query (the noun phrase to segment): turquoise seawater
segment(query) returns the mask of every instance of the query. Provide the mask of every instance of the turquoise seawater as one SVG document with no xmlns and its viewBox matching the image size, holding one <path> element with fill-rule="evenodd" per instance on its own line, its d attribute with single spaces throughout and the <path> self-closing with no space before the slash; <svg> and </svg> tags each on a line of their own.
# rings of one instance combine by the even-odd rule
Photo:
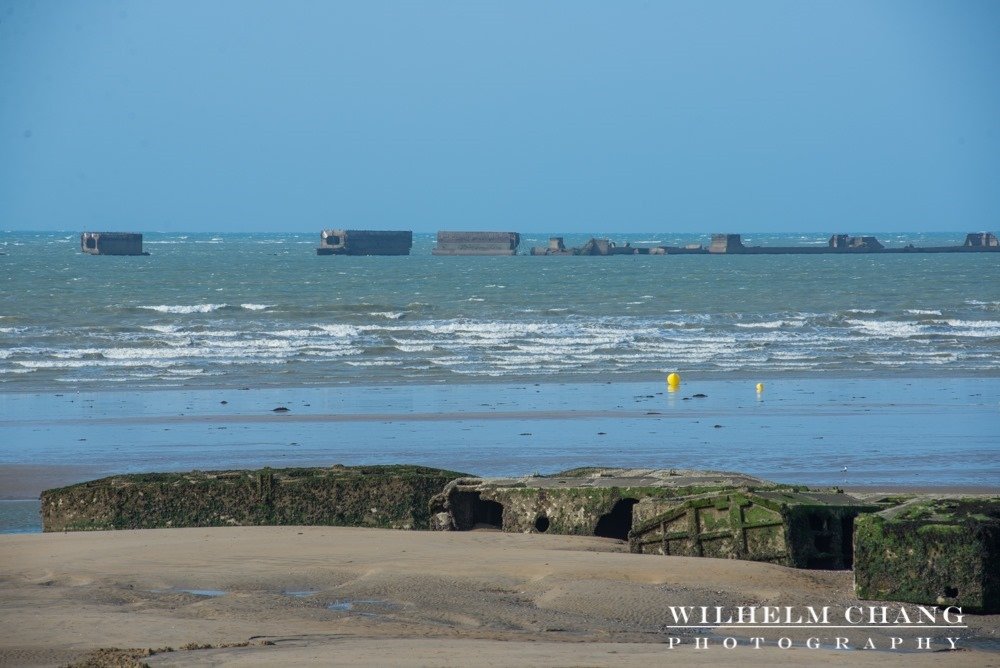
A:
<svg viewBox="0 0 1000 668">
<path fill-rule="evenodd" d="M 91 389 L 270 386 L 596 379 L 647 380 L 674 369 L 706 378 L 797 377 L 1000 376 L 1000 254 L 807 256 L 433 257 L 433 234 L 416 234 L 413 253 L 404 257 L 316 257 L 317 234 L 144 234 L 148 257 L 93 257 L 79 253 L 79 233 L 0 232 L 0 391 L 40 391 L 71 387 Z M 597 234 L 622 242 L 679 245 L 708 242 L 707 235 L 647 234 Z M 964 234 L 880 234 L 885 245 L 961 245 Z M 744 235 L 745 243 L 759 245 L 823 245 L 829 234 Z M 522 235 L 522 250 L 547 243 L 548 234 Z M 565 235 L 567 245 L 582 245 L 590 235 Z"/>
</svg>

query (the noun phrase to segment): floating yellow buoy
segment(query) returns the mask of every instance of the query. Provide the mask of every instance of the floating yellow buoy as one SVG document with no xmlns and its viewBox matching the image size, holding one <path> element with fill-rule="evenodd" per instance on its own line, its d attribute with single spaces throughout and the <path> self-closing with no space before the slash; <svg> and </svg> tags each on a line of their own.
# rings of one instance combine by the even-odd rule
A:
<svg viewBox="0 0 1000 668">
<path fill-rule="evenodd" d="M 680 385 L 681 379 L 680 375 L 676 373 L 670 373 L 667 377 L 667 383 L 668 387 L 676 389 Z"/>
<path fill-rule="evenodd" d="M 761 394 L 764 390 L 764 384 L 762 383 L 757 383 L 756 386 L 756 392 Z"/>
</svg>

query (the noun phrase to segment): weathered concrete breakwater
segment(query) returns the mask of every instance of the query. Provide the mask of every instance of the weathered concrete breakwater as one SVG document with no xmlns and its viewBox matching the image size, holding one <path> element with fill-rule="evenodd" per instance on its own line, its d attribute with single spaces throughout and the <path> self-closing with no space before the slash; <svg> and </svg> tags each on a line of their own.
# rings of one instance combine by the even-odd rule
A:
<svg viewBox="0 0 1000 668">
<path fill-rule="evenodd" d="M 826 254 L 1000 252 L 1000 242 L 994 234 L 986 232 L 969 233 L 962 246 L 918 247 L 911 245 L 887 248 L 873 236 L 856 237 L 843 234 L 832 235 L 825 246 L 790 246 L 780 247 L 746 246 L 740 234 L 712 234 L 709 245 L 693 244 L 681 247 L 660 245 L 618 245 L 610 239 L 592 238 L 581 247 L 566 247 L 563 237 L 552 237 L 547 246 L 530 248 L 529 254 L 535 256 L 560 256 L 665 255 L 688 254 L 705 255 Z M 412 231 L 340 229 L 328 229 L 321 232 L 316 255 L 409 255 L 412 248 Z M 519 254 L 520 234 L 515 232 L 463 232 L 439 231 L 432 254 L 436 256 L 511 256 Z M 142 248 L 142 234 L 110 232 L 83 232 L 81 236 L 81 252 L 94 255 L 148 255 Z"/>
<path fill-rule="evenodd" d="M 276 469 L 121 475 L 45 491 L 41 503 L 43 526 L 45 532 L 151 528 L 251 525 L 317 525 L 425 529 L 430 524 L 429 499 L 462 473 L 415 466 L 384 466 Z"/>
<path fill-rule="evenodd" d="M 536 256 L 581 255 L 605 256 L 616 255 L 734 255 L 784 255 L 803 254 L 810 255 L 835 254 L 904 253 L 1000 252 L 1000 243 L 994 233 L 968 233 L 963 246 L 918 247 L 911 245 L 895 248 L 887 248 L 873 236 L 856 237 L 844 234 L 830 236 L 826 246 L 785 246 L 779 247 L 745 246 L 740 234 L 712 234 L 710 245 L 694 244 L 681 247 L 660 245 L 632 246 L 628 244 L 620 246 L 608 239 L 593 238 L 581 247 L 567 248 L 562 237 L 551 237 L 548 246 L 532 248 L 530 254 Z"/>
<path fill-rule="evenodd" d="M 320 245 L 316 250 L 317 255 L 409 255 L 412 247 L 412 231 L 383 231 L 330 229 L 321 231 Z"/>
<path fill-rule="evenodd" d="M 520 235 L 515 232 L 456 232 L 438 231 L 437 236 L 437 243 L 431 254 L 438 256 L 509 256 L 516 255 L 520 241 Z"/>
<path fill-rule="evenodd" d="M 82 232 L 80 240 L 81 252 L 92 255 L 116 255 L 121 256 L 148 255 L 143 249 L 143 239 L 142 234 L 121 232 Z"/>
<path fill-rule="evenodd" d="M 908 253 L 1000 252 L 1000 242 L 994 234 L 986 232 L 968 233 L 962 246 L 916 247 L 911 244 L 903 247 L 887 248 L 873 236 L 832 235 L 825 246 L 788 246 L 780 247 L 746 246 L 740 234 L 712 234 L 709 245 L 695 244 L 682 247 L 659 245 L 619 245 L 610 239 L 592 238 L 581 247 L 566 247 L 563 237 L 551 237 L 548 245 L 530 248 L 529 254 L 533 256 L 675 255 L 680 254 L 709 255 L 754 255 Z M 515 232 L 457 232 L 439 231 L 432 254 L 438 256 L 512 256 L 517 254 L 521 236 Z M 411 233 L 349 230 L 324 230 L 321 236 L 321 247 L 316 250 L 318 254 L 377 255 L 409 254 L 409 245 L 404 253 L 399 252 L 397 236 Z M 337 241 L 336 251 L 326 245 L 331 238 Z M 406 242 L 412 244 L 412 234 Z"/>
<path fill-rule="evenodd" d="M 593 535 L 628 540 L 631 552 L 755 560 L 809 569 L 854 569 L 857 595 L 863 599 L 894 600 L 933 605 L 958 605 L 969 611 L 1000 612 L 1000 498 L 949 499 L 904 495 L 861 498 L 841 492 L 777 484 L 742 474 L 679 470 L 577 469 L 553 475 L 505 479 L 482 479 L 451 471 L 412 466 L 336 467 L 327 468 L 122 475 L 46 491 L 41 495 L 44 531 L 64 531 L 234 525 L 317 525 L 449 530 L 488 528 L 511 532 Z"/>
</svg>

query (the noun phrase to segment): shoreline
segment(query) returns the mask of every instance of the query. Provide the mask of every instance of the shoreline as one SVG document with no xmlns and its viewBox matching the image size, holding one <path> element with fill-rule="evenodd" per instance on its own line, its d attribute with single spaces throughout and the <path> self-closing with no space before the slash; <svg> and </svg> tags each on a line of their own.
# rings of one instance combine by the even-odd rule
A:
<svg viewBox="0 0 1000 668">
<path fill-rule="evenodd" d="M 981 380 L 1000 379 L 1000 368 L 961 372 L 929 373 L 927 369 L 909 370 L 905 369 L 873 370 L 867 374 L 854 370 L 782 371 L 778 373 L 735 371 L 706 371 L 679 366 L 640 374 L 628 373 L 621 376 L 607 373 L 552 374 L 497 376 L 458 376 L 431 380 L 405 376 L 381 379 L 377 382 L 360 382 L 355 379 L 312 383 L 280 382 L 254 382 L 252 387 L 239 383 L 215 384 L 207 383 L 148 385 L 140 382 L 125 389 L 126 381 L 116 382 L 77 380 L 59 385 L 46 385 L 35 388 L 8 387 L 0 383 L 0 399 L 5 395 L 63 395 L 68 394 L 185 392 L 192 391 L 309 391 L 329 389 L 350 389 L 367 390 L 384 388 L 438 387 L 512 385 L 621 385 L 659 383 L 665 387 L 665 376 L 672 372 L 680 373 L 686 379 L 685 384 L 730 382 L 773 383 L 818 380 L 889 382 L 895 380 L 915 381 Z"/>
</svg>

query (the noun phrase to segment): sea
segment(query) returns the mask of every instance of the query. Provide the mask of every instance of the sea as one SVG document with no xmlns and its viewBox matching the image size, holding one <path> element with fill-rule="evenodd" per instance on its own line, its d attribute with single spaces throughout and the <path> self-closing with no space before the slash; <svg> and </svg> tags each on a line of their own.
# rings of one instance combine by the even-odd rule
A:
<svg viewBox="0 0 1000 668">
<path fill-rule="evenodd" d="M 741 471 L 780 482 L 873 489 L 917 488 L 1000 492 L 1000 253 L 923 254 L 547 257 L 433 257 L 434 234 L 415 234 L 412 255 L 389 257 L 316 256 L 317 233 L 144 233 L 145 257 L 88 256 L 79 251 L 79 232 L 0 232 L 0 532 L 40 531 L 38 493 L 43 489 L 117 473 L 240 468 L 412 463 L 483 475 L 550 473 L 585 465 Z M 522 234 L 522 252 L 562 235 L 568 246 L 581 246 L 593 235 L 636 246 L 708 244 L 708 234 Z M 875 234 L 888 247 L 962 245 L 965 234 Z M 829 234 L 744 235 L 745 245 L 823 246 Z M 681 387 L 669 391 L 667 373 L 681 374 Z"/>
<path fill-rule="evenodd" d="M 144 234 L 144 257 L 95 257 L 80 253 L 78 232 L 0 234 L 0 393 L 72 387 L 150 389 L 175 387 L 463 383 L 518 379 L 557 381 L 589 379 L 638 380 L 677 370 L 707 378 L 850 376 L 1000 376 L 1000 254 L 723 256 L 501 257 L 434 257 L 432 234 L 415 234 L 411 256 L 383 257 L 316 256 L 319 234 Z M 706 235 L 648 234 L 594 234 L 634 245 L 708 243 Z M 962 234 L 879 234 L 885 246 L 961 245 Z M 747 245 L 825 245 L 827 233 L 743 236 Z M 550 234 L 522 235 L 522 249 L 546 245 Z M 567 245 L 582 245 L 591 235 L 565 235 Z"/>
</svg>

